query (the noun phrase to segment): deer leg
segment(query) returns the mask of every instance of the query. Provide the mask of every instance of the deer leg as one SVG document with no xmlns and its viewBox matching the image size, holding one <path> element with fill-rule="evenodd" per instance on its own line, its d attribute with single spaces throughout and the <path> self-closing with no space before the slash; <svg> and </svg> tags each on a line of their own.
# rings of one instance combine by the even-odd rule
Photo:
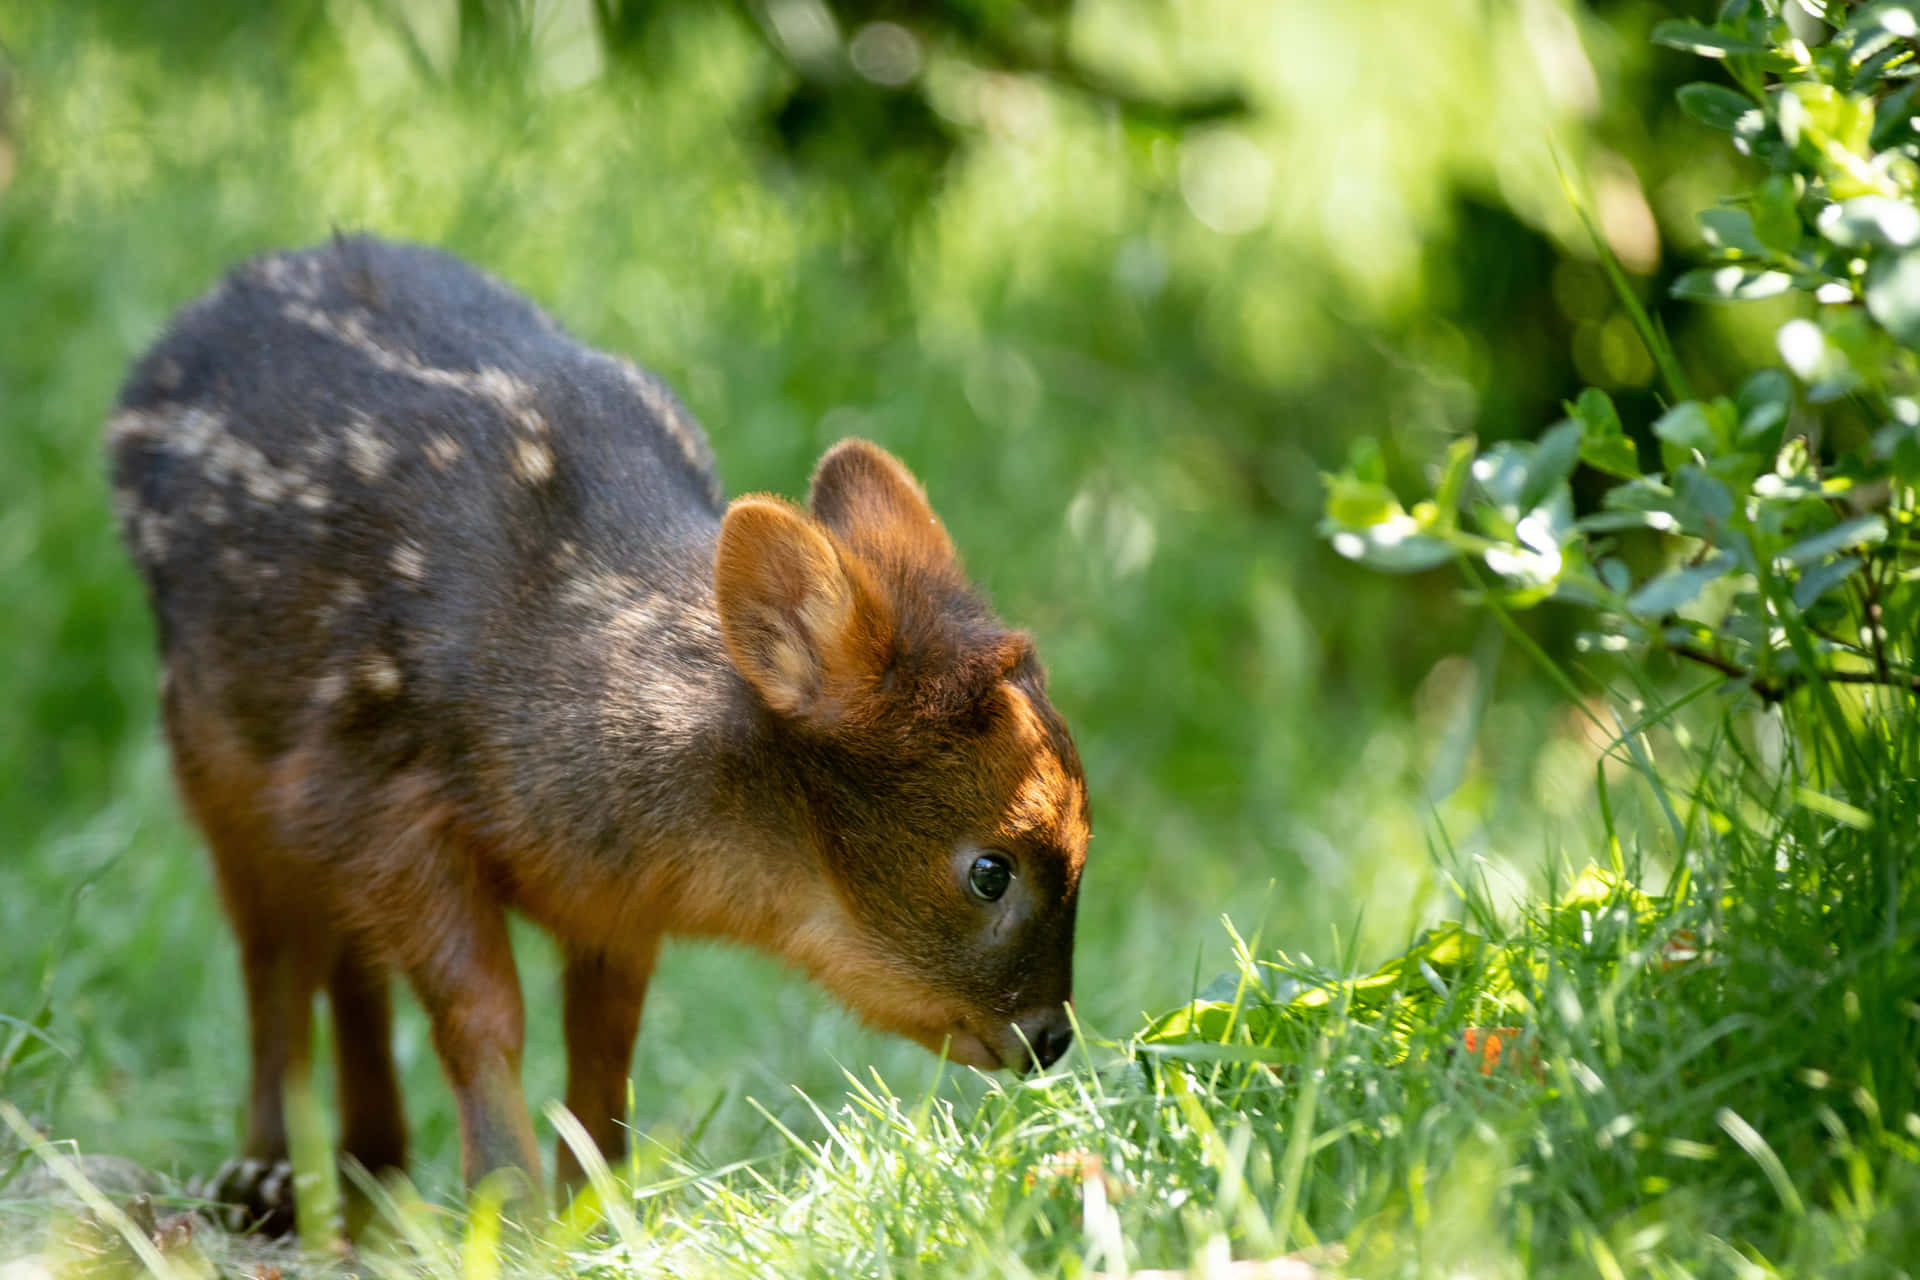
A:
<svg viewBox="0 0 1920 1280">
<path fill-rule="evenodd" d="M 617 1164 L 626 1153 L 627 1089 L 632 1050 L 638 1030 L 645 995 L 660 941 L 655 935 L 638 948 L 617 952 L 568 946 L 563 982 L 564 1024 L 569 1066 L 565 1105 L 581 1123 L 608 1164 Z M 585 1179 L 575 1151 L 563 1139 L 556 1149 L 557 1182 L 563 1191 L 577 1188 Z"/>
</svg>

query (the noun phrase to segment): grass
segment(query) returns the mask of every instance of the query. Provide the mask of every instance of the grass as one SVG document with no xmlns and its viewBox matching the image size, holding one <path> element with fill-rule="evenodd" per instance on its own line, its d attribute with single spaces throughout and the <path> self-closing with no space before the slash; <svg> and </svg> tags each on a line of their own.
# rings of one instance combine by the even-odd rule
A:
<svg viewBox="0 0 1920 1280">
<path fill-rule="evenodd" d="M 222 35 L 166 7 L 23 3 L 0 17 L 20 94 L 4 140 L 19 164 L 0 195 L 0 573 L 0 701 L 16 719 L 1 739 L 0 1094 L 57 1140 L 44 1156 L 0 1136 L 0 1262 L 121 1265 L 128 1228 L 181 1274 L 343 1270 L 326 1227 L 301 1251 L 167 1224 L 74 1210 L 45 1169 L 107 1181 L 102 1152 L 183 1181 L 230 1154 L 245 1059 L 236 964 L 153 730 L 151 637 L 131 574 L 112 541 L 95 439 L 118 376 L 175 307 L 248 252 L 359 225 L 448 244 L 531 291 L 586 337 L 658 367 L 707 421 L 731 489 L 796 489 L 823 444 L 858 430 L 909 458 L 1005 614 L 1034 629 L 1092 773 L 1098 835 L 1081 916 L 1078 1047 L 1064 1068 L 1028 1081 L 978 1076 L 869 1035 L 762 959 L 716 948 L 671 948 L 655 981 L 633 1074 L 636 1152 L 589 1207 L 540 1234 L 505 1229 L 485 1198 L 460 1211 L 450 1110 L 416 1009 L 403 1008 L 398 1044 L 421 1162 L 352 1266 L 379 1275 L 1088 1275 L 1282 1257 L 1349 1275 L 1895 1276 L 1920 1255 L 1913 890 L 1903 857 L 1920 820 L 1913 710 L 1817 685 L 1770 714 L 1695 689 L 1632 688 L 1617 740 L 1529 679 L 1517 647 L 1425 583 L 1401 592 L 1360 576 L 1309 541 L 1316 477 L 1354 430 L 1403 421 L 1406 456 L 1485 409 L 1488 436 L 1534 426 L 1533 366 L 1486 335 L 1399 319 L 1444 295 L 1454 271 L 1278 220 L 1271 243 L 1190 226 L 1177 188 L 1178 146 L 1052 101 L 1040 125 L 975 139 L 940 175 L 940 198 L 913 216 L 895 188 L 767 161 L 751 107 L 782 74 L 724 13 L 677 9 L 646 79 L 477 94 L 406 71 L 380 4 L 277 8 Z M 1449 245 L 1449 185 L 1492 170 L 1522 200 L 1527 172 L 1470 129 L 1434 131 L 1378 75 L 1334 85 L 1354 38 L 1284 59 L 1302 126 L 1271 144 L 1300 171 L 1337 137 L 1387 138 L 1366 188 L 1400 192 L 1412 242 Z M 532 1011 L 527 1087 L 536 1104 L 561 1092 L 551 949 L 531 932 L 519 938 Z M 1444 57 L 1454 111 L 1510 120 L 1539 104 L 1505 59 Z M 1393 37 L 1472 53 L 1485 13 L 1434 5 Z M 1371 59 L 1438 101 L 1416 61 Z M 1520 1027 L 1492 1071 L 1473 1042 Z M 1584 278 L 1565 262 L 1542 269 L 1571 297 Z"/>
<path fill-rule="evenodd" d="M 1215 1275 L 1228 1259 L 1290 1258 L 1317 1275 L 1900 1276 L 1920 1253 L 1920 960 L 1909 918 L 1917 903 L 1900 836 L 1920 823 L 1920 722 L 1906 705 L 1884 705 L 1848 724 L 1849 806 L 1805 801 L 1835 779 L 1792 751 L 1762 766 L 1763 743 L 1801 741 L 1777 715 L 1698 700 L 1690 782 L 1673 759 L 1610 789 L 1662 786 L 1688 840 L 1683 876 L 1672 845 L 1595 825 L 1597 866 L 1509 906 L 1495 901 L 1480 863 L 1436 847 L 1435 867 L 1452 884 L 1461 915 L 1376 967 L 1360 968 L 1350 946 L 1328 965 L 1231 931 L 1220 949 L 1231 963 L 1195 1000 L 1116 1039 L 1086 1034 L 1064 1066 L 1034 1079 L 905 1080 L 858 1070 L 808 1096 L 773 1091 L 745 1105 L 777 1138 L 748 1150 L 701 1129 L 644 1132 L 629 1165 L 600 1174 L 597 1199 L 539 1234 L 500 1232 L 496 1203 L 453 1214 L 404 1187 L 384 1199 L 384 1227 L 353 1265 L 371 1274 L 978 1275 L 1116 1274 L 1162 1267 Z M 257 1246 L 204 1235 L 176 1263 L 238 1265 Z"/>
</svg>

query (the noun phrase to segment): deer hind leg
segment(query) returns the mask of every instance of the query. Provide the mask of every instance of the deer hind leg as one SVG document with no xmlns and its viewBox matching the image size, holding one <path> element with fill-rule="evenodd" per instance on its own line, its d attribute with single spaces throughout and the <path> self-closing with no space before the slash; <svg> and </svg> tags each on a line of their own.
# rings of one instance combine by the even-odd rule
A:
<svg viewBox="0 0 1920 1280">
<path fill-rule="evenodd" d="M 458 1107 L 465 1176 L 470 1185 L 498 1169 L 518 1170 L 525 1181 L 518 1194 L 540 1200 L 539 1161 L 520 1081 L 524 1010 L 502 902 L 467 843 L 455 831 L 443 789 L 430 774 L 395 777 L 377 788 L 361 822 L 380 825 L 381 839 L 364 843 L 366 861 L 355 873 L 357 888 L 348 911 L 349 928 L 388 965 L 404 974 L 428 1016 L 434 1045 Z"/>
<path fill-rule="evenodd" d="M 565 1106 L 579 1120 L 608 1164 L 617 1164 L 626 1154 L 627 1089 L 632 1051 L 659 943 L 657 936 L 644 939 L 637 947 L 619 953 L 568 946 L 563 982 L 565 1040 L 569 1059 Z M 585 1180 L 576 1152 L 563 1139 L 556 1144 L 556 1180 L 563 1194 L 579 1187 Z"/>
<path fill-rule="evenodd" d="M 352 943 L 341 946 L 326 984 L 334 1029 L 334 1045 L 343 1155 L 377 1178 L 405 1170 L 407 1145 L 403 1102 L 392 1053 L 389 972 L 365 949 Z M 350 1179 L 348 1183 L 349 1234 L 357 1234 L 372 1209 Z"/>
<path fill-rule="evenodd" d="M 420 939 L 406 971 L 431 1023 L 434 1043 L 457 1104 L 462 1138 L 463 1172 L 470 1186 L 496 1170 L 518 1170 L 525 1182 L 518 1192 L 530 1200 L 540 1199 L 540 1164 L 520 1080 L 524 1012 L 503 910 L 497 901 L 476 892 L 458 912 L 441 911 L 434 937 Z"/>
<path fill-rule="evenodd" d="M 210 1184 L 211 1197 L 227 1207 L 230 1224 L 281 1235 L 295 1225 L 285 1102 L 287 1085 L 305 1081 L 311 1068 L 313 1001 L 338 949 L 338 939 L 324 906 L 326 898 L 310 862 L 296 857 L 275 837 L 266 796 L 267 770 L 244 749 L 240 739 L 221 718 L 170 688 L 163 708 L 178 782 L 188 808 L 207 841 L 226 912 L 238 941 L 249 1016 L 250 1077 L 245 1137 L 240 1156 L 221 1169 Z"/>
</svg>

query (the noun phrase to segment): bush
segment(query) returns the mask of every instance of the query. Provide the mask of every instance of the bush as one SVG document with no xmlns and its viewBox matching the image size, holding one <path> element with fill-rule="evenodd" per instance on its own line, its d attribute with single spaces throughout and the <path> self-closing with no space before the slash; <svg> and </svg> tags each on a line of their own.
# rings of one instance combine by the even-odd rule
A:
<svg viewBox="0 0 1920 1280">
<path fill-rule="evenodd" d="M 1457 441 L 1439 468 L 1433 497 L 1407 508 L 1385 484 L 1377 449 L 1363 441 L 1346 469 L 1327 478 L 1324 531 L 1341 555 L 1390 572 L 1411 572 L 1461 560 L 1482 600 L 1505 611 L 1561 600 L 1591 614 L 1584 649 L 1664 652 L 1714 669 L 1769 704 L 1812 685 L 1818 705 L 1836 712 L 1828 686 L 1857 683 L 1916 693 L 1913 517 L 1920 472 L 1920 399 L 1914 356 L 1920 337 L 1920 130 L 1916 130 L 1913 9 L 1877 4 L 1848 15 L 1829 5 L 1836 24 L 1812 48 L 1772 3 L 1730 0 L 1713 25 L 1667 21 L 1654 39 L 1721 62 L 1738 88 L 1701 81 L 1678 91 L 1685 111 L 1728 135 L 1763 170 L 1757 184 L 1698 215 L 1714 260 L 1673 283 L 1676 297 L 1731 303 L 1794 293 L 1805 303 L 1776 333 L 1781 366 L 1756 369 L 1732 395 L 1699 396 L 1597 235 L 1593 238 L 1660 371 L 1670 405 L 1649 427 L 1657 467 L 1643 468 L 1641 449 L 1604 391 L 1588 388 L 1537 441 L 1477 449 L 1472 438 Z M 1615 480 L 1595 510 L 1577 510 L 1570 481 L 1581 466 Z"/>
</svg>

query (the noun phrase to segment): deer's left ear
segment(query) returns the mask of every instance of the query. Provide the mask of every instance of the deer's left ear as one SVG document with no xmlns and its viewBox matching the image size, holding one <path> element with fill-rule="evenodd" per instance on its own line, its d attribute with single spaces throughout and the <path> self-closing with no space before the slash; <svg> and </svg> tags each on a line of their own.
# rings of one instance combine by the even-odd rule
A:
<svg viewBox="0 0 1920 1280">
<path fill-rule="evenodd" d="M 842 555 L 829 535 L 804 513 L 777 499 L 749 495 L 736 500 L 725 514 L 716 553 L 715 582 L 721 633 L 732 662 L 763 702 L 775 711 L 824 729 L 843 727 L 873 713 L 879 705 L 878 685 L 891 661 L 893 631 L 890 611 L 857 562 Z"/>
<path fill-rule="evenodd" d="M 849 438 L 833 446 L 821 459 L 812 478 L 809 507 L 814 517 L 852 548 L 879 561 L 905 562 L 926 566 L 957 567 L 957 556 L 943 525 L 931 509 L 922 487 L 902 463 L 879 447 L 864 440 Z"/>
</svg>

